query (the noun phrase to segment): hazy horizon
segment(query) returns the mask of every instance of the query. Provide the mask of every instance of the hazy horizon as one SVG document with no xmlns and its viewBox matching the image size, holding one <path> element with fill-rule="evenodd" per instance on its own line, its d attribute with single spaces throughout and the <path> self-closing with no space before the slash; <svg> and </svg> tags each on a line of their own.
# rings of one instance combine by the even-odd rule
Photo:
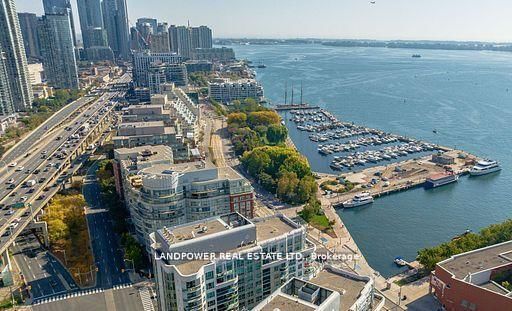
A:
<svg viewBox="0 0 512 311">
<path fill-rule="evenodd" d="M 189 20 L 191 25 L 209 25 L 213 30 L 215 38 L 282 39 L 302 39 L 306 38 L 323 39 L 394 40 L 465 41 L 498 42 L 512 42 L 512 2 L 504 0 L 490 0 L 483 3 L 479 0 L 395 0 L 391 2 L 378 0 L 373 4 L 365 0 L 324 0 L 319 4 L 307 0 L 287 1 L 261 0 L 257 2 L 243 3 L 232 0 L 217 1 L 201 0 L 175 1 L 171 3 L 161 0 L 127 0 L 130 24 L 135 24 L 136 19 L 142 17 L 150 17 L 173 24 L 186 24 Z M 42 0 L 16 0 L 17 10 L 21 12 L 31 12 L 42 15 Z M 78 15 L 76 11 L 76 0 L 71 0 L 76 16 L 75 21 L 78 26 Z"/>
</svg>

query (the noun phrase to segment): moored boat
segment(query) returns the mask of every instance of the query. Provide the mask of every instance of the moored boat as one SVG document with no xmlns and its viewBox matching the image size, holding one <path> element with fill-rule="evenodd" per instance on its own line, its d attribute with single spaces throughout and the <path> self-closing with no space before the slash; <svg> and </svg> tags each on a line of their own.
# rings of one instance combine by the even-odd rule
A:
<svg viewBox="0 0 512 311">
<path fill-rule="evenodd" d="M 501 166 L 500 165 L 497 161 L 489 160 L 480 160 L 470 171 L 470 175 L 473 176 L 479 176 L 488 174 L 500 171 L 501 170 Z"/>
<path fill-rule="evenodd" d="M 447 172 L 445 173 L 441 173 L 432 175 L 426 179 L 425 186 L 427 188 L 434 188 L 438 187 L 455 182 L 457 182 L 459 177 L 457 174 L 451 172 Z"/>
<path fill-rule="evenodd" d="M 369 192 L 363 192 L 361 193 L 356 195 L 350 200 L 343 202 L 342 206 L 345 208 L 349 208 L 354 207 L 361 206 L 373 203 L 374 202 L 374 198 L 372 196 Z"/>
</svg>

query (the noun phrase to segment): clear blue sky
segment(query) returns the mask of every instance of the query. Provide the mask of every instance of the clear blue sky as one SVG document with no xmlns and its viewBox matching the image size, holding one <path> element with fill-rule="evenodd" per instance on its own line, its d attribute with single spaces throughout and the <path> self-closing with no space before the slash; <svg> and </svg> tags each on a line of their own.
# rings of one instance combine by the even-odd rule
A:
<svg viewBox="0 0 512 311">
<path fill-rule="evenodd" d="M 207 25 L 214 29 L 214 37 L 239 37 L 292 38 L 304 37 L 327 38 L 394 39 L 472 40 L 512 42 L 512 0 L 375 0 L 376 4 L 370 4 L 370 0 L 259 0 L 255 1 L 223 0 L 128 0 L 130 24 L 134 23 L 138 17 L 147 16 L 174 24 L 186 24 L 189 19 L 192 25 Z M 42 0 L 16 0 L 18 11 L 42 13 Z M 72 0 L 76 10 L 76 0 Z"/>
</svg>

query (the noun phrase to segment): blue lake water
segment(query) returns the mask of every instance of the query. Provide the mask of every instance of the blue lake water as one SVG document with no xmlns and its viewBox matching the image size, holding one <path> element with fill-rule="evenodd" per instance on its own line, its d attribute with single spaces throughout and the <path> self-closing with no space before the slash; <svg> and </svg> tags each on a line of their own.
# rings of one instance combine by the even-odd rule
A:
<svg viewBox="0 0 512 311">
<path fill-rule="evenodd" d="M 483 157 L 489 157 L 502 162 L 503 171 L 497 174 L 474 178 L 463 177 L 458 183 L 429 191 L 420 188 L 377 199 L 373 205 L 339 212 L 341 217 L 372 267 L 388 277 L 400 271 L 392 262 L 396 256 L 402 256 L 409 260 L 414 260 L 419 249 L 447 241 L 468 228 L 476 231 L 483 227 L 512 217 L 511 199 L 512 165 L 512 54 L 495 52 L 410 50 L 404 49 L 327 47 L 319 45 L 276 45 L 272 46 L 234 46 L 238 58 L 248 58 L 256 63 L 263 62 L 268 68 L 257 69 L 258 77 L 265 89 L 265 96 L 273 102 L 284 102 L 285 81 L 295 85 L 295 99 L 299 99 L 300 83 L 303 83 L 305 101 L 325 108 L 343 120 L 452 147 L 460 148 Z M 330 172 L 329 161 L 316 152 L 316 146 L 307 139 L 307 135 L 291 130 L 291 136 L 297 146 L 308 158 L 314 170 Z M 412 58 L 411 54 L 421 54 L 423 58 Z M 437 128 L 438 134 L 432 132 Z"/>
</svg>

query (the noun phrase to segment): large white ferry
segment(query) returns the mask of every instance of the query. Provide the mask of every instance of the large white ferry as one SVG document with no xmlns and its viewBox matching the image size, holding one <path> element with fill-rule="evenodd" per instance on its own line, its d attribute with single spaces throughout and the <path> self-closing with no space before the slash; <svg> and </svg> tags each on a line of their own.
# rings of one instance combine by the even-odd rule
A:
<svg viewBox="0 0 512 311">
<path fill-rule="evenodd" d="M 489 160 L 480 160 L 470 171 L 470 175 L 473 176 L 479 176 L 488 174 L 496 172 L 501 170 L 501 167 L 497 161 Z"/>
<path fill-rule="evenodd" d="M 345 208 L 348 208 L 360 206 L 373 203 L 374 199 L 369 192 L 362 192 L 362 193 L 355 195 L 353 199 L 343 202 L 342 206 Z"/>
</svg>

